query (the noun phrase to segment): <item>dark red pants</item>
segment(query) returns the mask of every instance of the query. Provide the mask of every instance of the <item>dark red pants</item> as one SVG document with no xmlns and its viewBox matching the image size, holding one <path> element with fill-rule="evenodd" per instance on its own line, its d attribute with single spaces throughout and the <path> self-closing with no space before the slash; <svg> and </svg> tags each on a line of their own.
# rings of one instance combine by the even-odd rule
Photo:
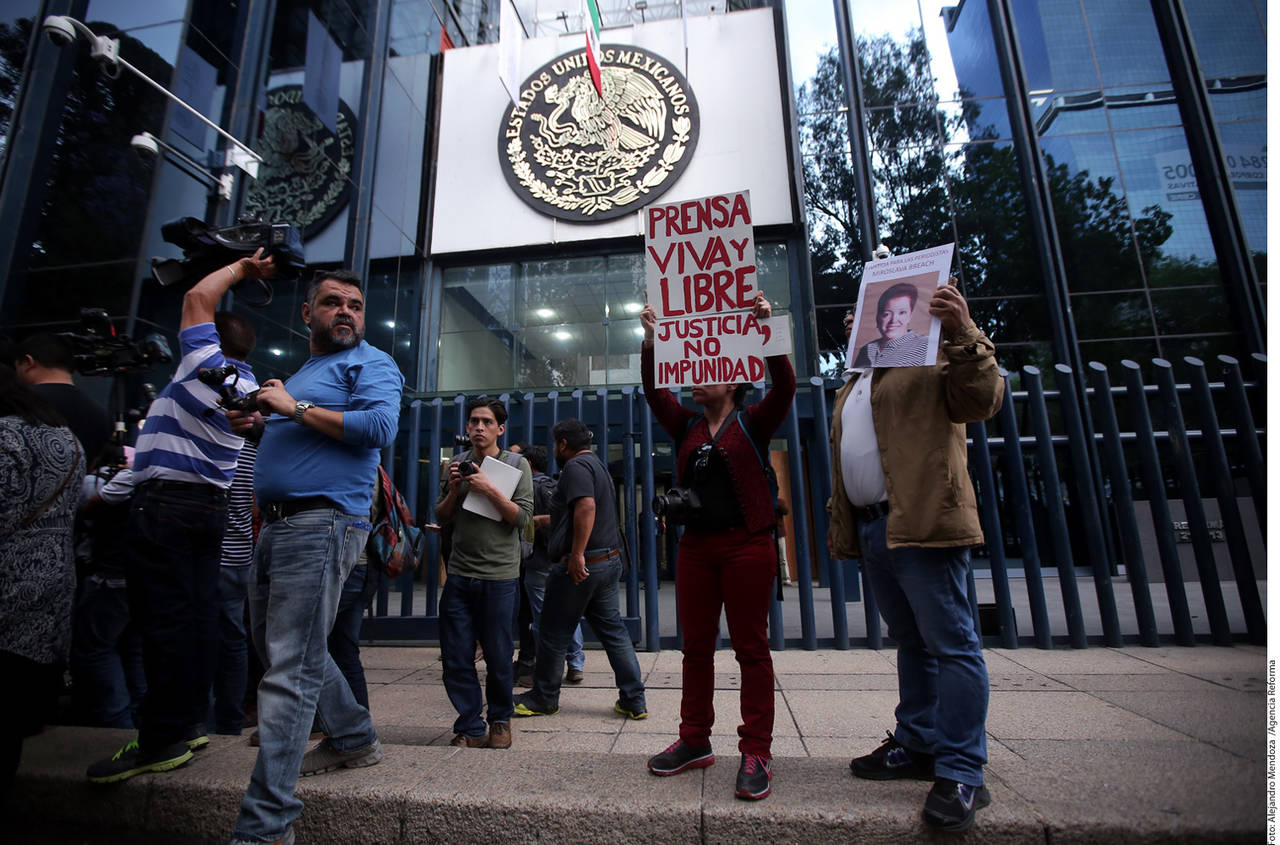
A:
<svg viewBox="0 0 1280 845">
<path fill-rule="evenodd" d="M 739 728 L 739 751 L 770 758 L 774 710 L 774 679 L 767 627 L 773 583 L 778 571 L 776 545 L 771 533 L 749 535 L 742 529 L 710 533 L 686 531 L 679 546 L 677 574 L 678 612 L 684 639 L 680 738 L 692 746 L 708 746 L 713 723 L 714 658 L 722 606 L 742 678 L 740 697 L 742 724 Z"/>
</svg>

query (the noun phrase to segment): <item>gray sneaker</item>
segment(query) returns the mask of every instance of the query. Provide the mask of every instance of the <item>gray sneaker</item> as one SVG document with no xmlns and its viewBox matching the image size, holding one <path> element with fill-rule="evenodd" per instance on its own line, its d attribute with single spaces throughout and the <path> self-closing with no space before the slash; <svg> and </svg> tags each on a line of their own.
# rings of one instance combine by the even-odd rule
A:
<svg viewBox="0 0 1280 845">
<path fill-rule="evenodd" d="M 231 839 L 229 845 L 294 845 L 295 841 L 295 836 L 292 827 L 289 827 L 281 838 L 269 841 L 238 838 Z"/>
<path fill-rule="evenodd" d="M 383 756 L 380 741 L 376 739 L 369 745 L 349 751 L 340 751 L 332 747 L 330 738 L 326 737 L 315 748 L 305 754 L 301 762 L 300 775 L 304 777 L 321 774 L 343 768 L 357 768 L 371 766 L 381 761 Z"/>
</svg>

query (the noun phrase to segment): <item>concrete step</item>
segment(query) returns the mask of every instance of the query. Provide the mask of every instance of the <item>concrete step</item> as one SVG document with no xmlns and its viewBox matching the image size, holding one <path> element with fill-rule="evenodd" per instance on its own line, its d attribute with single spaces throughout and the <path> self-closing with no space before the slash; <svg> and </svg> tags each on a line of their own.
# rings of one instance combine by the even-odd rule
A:
<svg viewBox="0 0 1280 845">
<path fill-rule="evenodd" d="M 416 740 L 405 729 L 383 728 L 385 758 L 379 766 L 341 771 L 300 780 L 297 795 L 307 805 L 295 825 L 298 843 L 831 843 L 951 840 L 926 828 L 919 817 L 928 784 L 913 781 L 880 783 L 853 779 L 845 761 L 831 757 L 776 757 L 773 795 L 759 803 L 736 800 L 732 794 L 739 756 L 728 741 L 716 766 L 670 778 L 647 774 L 642 754 L 460 749 L 441 744 L 409 744 Z M 987 770 L 992 802 L 966 840 L 998 843 L 1260 842 L 1265 828 L 1263 767 L 1232 765 L 1233 756 L 1194 751 L 1191 743 L 1123 742 L 1102 754 L 1100 743 L 1076 740 L 1027 746 L 1023 757 L 993 761 Z M 257 751 L 244 738 L 214 736 L 190 764 L 169 773 L 142 775 L 118 785 L 95 787 L 84 779 L 85 767 L 129 740 L 132 732 L 78 727 L 55 727 L 27 741 L 20 773 L 10 798 L 26 829 L 39 830 L 40 820 L 94 831 L 153 831 L 157 842 L 227 842 Z M 417 734 L 417 742 L 443 744 L 449 737 L 434 732 Z"/>
</svg>

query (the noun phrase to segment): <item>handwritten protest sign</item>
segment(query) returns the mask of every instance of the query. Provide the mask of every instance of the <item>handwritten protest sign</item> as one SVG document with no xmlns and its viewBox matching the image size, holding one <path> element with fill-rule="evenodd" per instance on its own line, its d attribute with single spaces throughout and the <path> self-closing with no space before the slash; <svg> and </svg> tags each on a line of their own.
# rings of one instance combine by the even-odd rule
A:
<svg viewBox="0 0 1280 845">
<path fill-rule="evenodd" d="M 865 264 L 857 302 L 853 331 L 846 354 L 846 368 L 906 366 L 931 366 L 936 363 L 941 334 L 941 321 L 928 313 L 928 304 L 935 290 L 947 283 L 954 247 L 953 243 Z"/>
<path fill-rule="evenodd" d="M 790 324 L 786 316 L 757 320 L 750 311 L 757 292 L 756 264 L 748 191 L 647 207 L 646 212 L 646 277 L 648 301 L 656 313 L 655 338 L 656 381 L 666 387 L 762 381 L 765 377 L 764 357 L 791 352 Z"/>
</svg>

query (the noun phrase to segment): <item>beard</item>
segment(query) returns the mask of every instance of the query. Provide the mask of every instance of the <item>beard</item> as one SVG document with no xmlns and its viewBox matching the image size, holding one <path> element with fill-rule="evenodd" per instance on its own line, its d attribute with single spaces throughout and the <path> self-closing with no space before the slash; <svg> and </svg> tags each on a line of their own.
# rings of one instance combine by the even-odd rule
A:
<svg viewBox="0 0 1280 845">
<path fill-rule="evenodd" d="M 324 326 L 312 326 L 312 337 L 318 347 L 328 353 L 342 351 L 357 346 L 363 338 L 363 333 L 352 320 L 338 316 L 330 323 Z M 349 334 L 335 335 L 335 329 L 340 326 L 345 326 L 350 330 Z"/>
</svg>

